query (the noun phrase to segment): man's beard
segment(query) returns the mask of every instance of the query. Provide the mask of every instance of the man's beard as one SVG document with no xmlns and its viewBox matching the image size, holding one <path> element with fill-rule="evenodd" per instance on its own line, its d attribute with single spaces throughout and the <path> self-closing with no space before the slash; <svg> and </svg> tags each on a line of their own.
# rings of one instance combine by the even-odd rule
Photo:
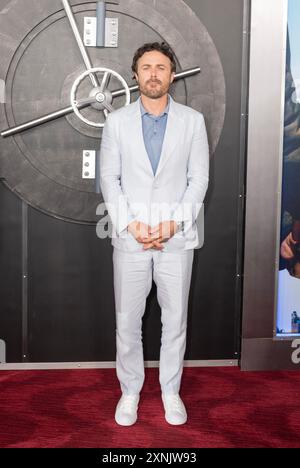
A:
<svg viewBox="0 0 300 468">
<path fill-rule="evenodd" d="M 157 83 L 162 86 L 157 87 L 153 88 L 151 86 L 147 86 L 153 82 L 150 80 L 145 83 L 145 85 L 140 85 L 139 83 L 139 87 L 140 93 L 152 99 L 158 99 L 165 95 L 168 91 L 170 86 L 170 83 L 163 85 L 160 81 L 156 80 L 155 83 Z"/>
</svg>

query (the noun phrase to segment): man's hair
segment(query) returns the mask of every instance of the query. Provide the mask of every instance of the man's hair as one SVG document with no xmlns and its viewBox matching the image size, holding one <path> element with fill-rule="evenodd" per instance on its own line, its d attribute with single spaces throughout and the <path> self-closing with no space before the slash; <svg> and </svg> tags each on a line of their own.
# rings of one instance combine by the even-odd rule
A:
<svg viewBox="0 0 300 468">
<path fill-rule="evenodd" d="M 152 43 L 147 43 L 142 46 L 138 49 L 137 50 L 134 55 L 132 65 L 132 71 L 137 74 L 137 63 L 140 58 L 147 52 L 154 51 L 158 51 L 165 55 L 170 59 L 171 63 L 171 71 L 175 73 L 176 71 L 176 63 L 173 51 L 172 50 L 169 45 L 165 42 L 159 43 L 160 42 L 156 42 Z"/>
</svg>

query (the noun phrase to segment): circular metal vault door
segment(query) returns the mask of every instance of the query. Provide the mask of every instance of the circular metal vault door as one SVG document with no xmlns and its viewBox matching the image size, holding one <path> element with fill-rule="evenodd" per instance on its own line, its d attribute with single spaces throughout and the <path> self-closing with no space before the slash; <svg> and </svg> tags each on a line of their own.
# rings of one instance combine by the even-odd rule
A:
<svg viewBox="0 0 300 468">
<path fill-rule="evenodd" d="M 0 29 L 5 40 L 0 43 L 0 79 L 5 81 L 6 91 L 6 103 L 1 103 L 0 130 L 14 127 L 30 120 L 70 105 L 70 93 L 73 83 L 85 70 L 71 27 L 60 0 L 27 0 L 25 10 L 23 0 L 0 1 Z M 124 78 L 129 86 L 136 84 L 132 79 L 131 66 L 133 54 L 144 42 L 164 41 L 169 43 L 176 55 L 177 71 L 200 67 L 200 74 L 175 82 L 171 88 L 171 94 L 177 102 L 191 106 L 205 115 L 212 154 L 215 150 L 223 127 L 225 111 L 225 84 L 223 71 L 217 51 L 206 29 L 190 8 L 181 0 L 165 0 L 157 3 L 146 0 L 121 0 L 118 5 L 107 3 L 107 16 L 119 19 L 119 46 L 115 48 L 88 48 L 88 53 L 93 67 L 107 68 L 113 70 Z M 82 155 L 84 150 L 98 150 L 101 142 L 101 129 L 90 126 L 81 120 L 73 113 L 64 116 L 17 134 L 0 139 L 0 175 L 11 190 L 32 206 L 52 216 L 78 223 L 93 223 L 97 222 L 96 209 L 102 196 L 95 191 L 95 179 L 82 179 Z M 70 2 L 81 36 L 83 32 L 84 17 L 96 16 L 96 2 L 84 0 Z M 98 106 L 90 106 L 81 111 L 88 121 L 99 117 Z M 110 91 L 121 88 L 114 75 L 107 86 Z M 120 96 L 114 100 L 114 108 L 124 105 L 124 97 Z M 132 92 L 131 103 L 137 99 L 138 92 Z"/>
</svg>

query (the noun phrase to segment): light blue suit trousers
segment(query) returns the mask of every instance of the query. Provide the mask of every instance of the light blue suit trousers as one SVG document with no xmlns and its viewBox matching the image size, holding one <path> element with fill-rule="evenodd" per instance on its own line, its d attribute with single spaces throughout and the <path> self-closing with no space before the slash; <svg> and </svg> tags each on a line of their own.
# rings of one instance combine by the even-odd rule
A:
<svg viewBox="0 0 300 468">
<path fill-rule="evenodd" d="M 153 279 L 157 287 L 157 297 L 161 310 L 162 331 L 160 352 L 159 377 L 162 392 L 170 394 L 179 393 L 186 345 L 186 335 L 188 302 L 193 260 L 194 249 L 171 252 L 163 252 L 152 249 L 140 252 L 129 252 L 114 248 L 113 256 L 115 305 L 116 309 L 116 344 L 117 348 L 116 365 L 117 376 L 120 382 L 122 393 L 127 394 L 136 394 L 141 391 L 144 380 L 144 363 L 142 337 L 142 320 L 145 310 L 146 300 L 151 288 Z"/>
</svg>

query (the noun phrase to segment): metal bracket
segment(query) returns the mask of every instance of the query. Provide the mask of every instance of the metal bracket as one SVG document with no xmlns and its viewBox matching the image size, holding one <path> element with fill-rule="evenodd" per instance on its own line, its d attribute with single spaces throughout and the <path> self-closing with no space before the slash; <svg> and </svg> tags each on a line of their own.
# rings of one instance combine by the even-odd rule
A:
<svg viewBox="0 0 300 468">
<path fill-rule="evenodd" d="M 105 47 L 118 47 L 118 35 L 119 25 L 118 18 L 106 18 L 105 25 Z"/>
<path fill-rule="evenodd" d="M 88 47 L 96 47 L 97 39 L 97 18 L 95 17 L 85 17 L 84 20 L 84 45 Z"/>
<path fill-rule="evenodd" d="M 0 103 L 4 103 L 6 102 L 5 95 L 5 81 L 1 79 L 0 80 Z"/>
<path fill-rule="evenodd" d="M 118 18 L 105 18 L 105 43 L 104 47 L 118 47 L 118 35 L 119 25 Z M 84 45 L 88 47 L 97 47 L 97 17 L 84 17 Z"/>
<path fill-rule="evenodd" d="M 83 153 L 82 175 L 83 180 L 84 179 L 95 179 L 96 165 L 96 151 L 94 150 L 84 150 Z"/>
</svg>

